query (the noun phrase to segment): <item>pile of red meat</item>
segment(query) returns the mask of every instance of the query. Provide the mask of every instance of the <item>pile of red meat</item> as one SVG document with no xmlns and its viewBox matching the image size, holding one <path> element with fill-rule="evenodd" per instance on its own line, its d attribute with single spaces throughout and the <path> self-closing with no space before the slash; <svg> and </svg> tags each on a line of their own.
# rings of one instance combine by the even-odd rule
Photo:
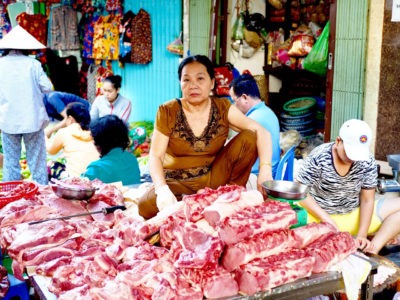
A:
<svg viewBox="0 0 400 300">
<path fill-rule="evenodd" d="M 297 220 L 296 214 L 289 204 L 275 201 L 264 202 L 260 192 L 247 190 L 238 186 L 223 186 L 215 190 L 207 189 L 202 193 L 183 197 L 183 203 L 178 203 L 174 212 L 161 214 L 146 222 L 131 216 L 126 216 L 120 210 L 109 216 L 95 215 L 87 217 L 53 221 L 32 225 L 26 223 L 46 217 L 75 213 L 82 208 L 83 202 L 68 201 L 58 198 L 45 189 L 40 191 L 35 200 L 20 200 L 8 205 L 0 211 L 1 231 L 1 245 L 14 260 L 13 268 L 17 278 L 27 266 L 36 266 L 36 273 L 52 278 L 48 289 L 60 299 L 196 299 L 236 296 L 239 292 L 251 295 L 257 292 L 269 290 L 279 285 L 317 273 L 326 271 L 331 265 L 337 263 L 356 250 L 354 240 L 348 233 L 337 232 L 328 224 L 313 224 L 293 229 L 289 229 Z M 88 205 L 94 207 L 121 204 L 121 195 L 106 184 L 101 187 Z M 145 239 L 160 231 L 160 246 L 152 245 Z"/>
</svg>

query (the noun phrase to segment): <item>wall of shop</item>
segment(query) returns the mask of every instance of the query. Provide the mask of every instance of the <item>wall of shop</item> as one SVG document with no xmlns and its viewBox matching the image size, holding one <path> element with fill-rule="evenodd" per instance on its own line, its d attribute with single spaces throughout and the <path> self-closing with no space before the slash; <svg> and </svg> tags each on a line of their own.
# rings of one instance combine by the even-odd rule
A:
<svg viewBox="0 0 400 300">
<path fill-rule="evenodd" d="M 185 52 L 186 54 L 191 55 L 197 55 L 199 54 L 208 56 L 209 48 L 210 27 L 210 23 L 211 1 L 197 0 L 185 0 L 185 2 L 188 2 L 186 6 L 188 11 L 189 16 L 188 25 L 188 41 L 189 39 L 188 47 Z"/>
<path fill-rule="evenodd" d="M 138 1 L 125 1 L 124 6 L 125 11 L 130 10 L 136 14 L 141 8 L 145 10 L 149 13 L 151 18 L 152 40 L 152 61 L 148 64 L 144 65 L 134 64 L 126 64 L 122 68 L 116 60 L 112 65 L 113 72 L 122 76 L 123 80 L 121 90 L 121 94 L 131 99 L 133 108 L 130 121 L 154 120 L 157 109 L 160 104 L 175 97 L 179 97 L 180 93 L 177 71 L 179 63 L 180 56 L 172 53 L 167 50 L 167 46 L 177 38 L 182 30 L 182 0 L 176 0 L 162 1 L 154 0 L 142 0 Z"/>
<path fill-rule="evenodd" d="M 371 127 L 373 132 L 375 133 L 377 126 L 378 104 L 380 79 L 381 51 L 383 27 L 384 1 L 378 0 L 371 0 L 370 2 L 368 24 L 368 32 L 367 51 L 365 85 L 365 97 L 363 113 L 363 118 Z M 376 133 L 374 135 L 371 147 L 371 151 L 375 154 L 376 144 Z"/>
<path fill-rule="evenodd" d="M 363 1 L 352 1 L 338 0 L 336 7 L 335 47 L 333 60 L 334 68 L 332 94 L 332 105 L 331 128 L 330 140 L 334 140 L 337 136 L 341 125 L 347 120 L 353 118 L 361 119 L 364 105 L 365 85 L 365 71 L 367 47 L 368 17 L 368 4 Z"/>
<path fill-rule="evenodd" d="M 399 137 L 400 129 L 400 97 L 399 80 L 400 58 L 400 46 L 399 42 L 400 36 L 400 11 L 393 10 L 393 0 L 386 0 L 383 9 L 382 46 L 381 46 L 379 82 L 377 114 L 376 139 L 375 156 L 380 160 L 386 160 L 386 155 L 391 154 L 396 154 L 400 153 L 400 141 Z M 371 39 L 371 43 L 375 42 Z"/>
</svg>

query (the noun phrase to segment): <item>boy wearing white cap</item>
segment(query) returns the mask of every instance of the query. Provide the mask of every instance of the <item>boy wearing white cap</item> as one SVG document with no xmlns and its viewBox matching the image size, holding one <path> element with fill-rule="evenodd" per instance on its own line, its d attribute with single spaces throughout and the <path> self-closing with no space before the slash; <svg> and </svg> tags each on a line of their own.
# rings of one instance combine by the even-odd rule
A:
<svg viewBox="0 0 400 300">
<path fill-rule="evenodd" d="M 315 148 L 305 160 L 303 165 L 299 171 L 296 180 L 310 187 L 310 191 L 306 199 L 299 203 L 308 210 L 308 222 L 326 222 L 330 223 L 340 230 L 349 232 L 355 237 L 358 248 L 371 253 L 378 253 L 386 243 L 400 233 L 400 199 L 396 198 L 386 199 L 382 196 L 375 201 L 375 189 L 377 185 L 377 164 L 369 150 L 372 134 L 371 130 L 366 122 L 354 118 L 345 122 L 340 128 L 339 135 L 334 142 L 321 145 Z M 374 233 L 374 237 L 371 241 L 366 238 Z"/>
<path fill-rule="evenodd" d="M 46 47 L 20 26 L 15 26 L 0 42 L 0 49 L 5 49 L 7 54 L 0 58 L 0 126 L 4 156 L 3 181 L 12 181 L 21 179 L 19 159 L 21 155 L 22 139 L 25 145 L 27 161 L 33 180 L 46 186 L 48 180 L 46 160 L 47 156 L 45 144 L 44 129 L 49 121 L 43 101 L 43 94 L 52 90 L 53 86 L 43 69 L 39 61 L 26 55 L 20 50 L 41 49 Z"/>
</svg>

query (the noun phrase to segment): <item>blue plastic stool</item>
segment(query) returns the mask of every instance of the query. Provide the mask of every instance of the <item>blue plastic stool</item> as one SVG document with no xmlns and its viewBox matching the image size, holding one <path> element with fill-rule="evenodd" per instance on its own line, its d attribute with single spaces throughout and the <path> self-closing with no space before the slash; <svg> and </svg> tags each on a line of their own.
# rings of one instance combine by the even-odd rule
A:
<svg viewBox="0 0 400 300">
<path fill-rule="evenodd" d="M 14 299 L 18 298 L 22 300 L 29 300 L 29 290 L 26 282 L 16 279 L 13 275 L 9 274 L 8 275 L 8 279 L 10 283 L 10 286 L 8 291 L 6 295 L 3 299 L 3 300 L 7 300 Z"/>
<path fill-rule="evenodd" d="M 292 146 L 292 147 L 288 149 L 284 155 L 281 158 L 277 167 L 276 173 L 275 176 L 275 180 L 282 180 L 293 181 L 294 165 L 294 159 L 296 146 Z"/>
</svg>

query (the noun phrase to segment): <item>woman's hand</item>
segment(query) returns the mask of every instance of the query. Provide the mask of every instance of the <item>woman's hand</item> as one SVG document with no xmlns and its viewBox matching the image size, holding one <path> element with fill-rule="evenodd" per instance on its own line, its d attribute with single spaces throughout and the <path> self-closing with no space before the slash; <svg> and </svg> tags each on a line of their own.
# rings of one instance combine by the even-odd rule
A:
<svg viewBox="0 0 400 300">
<path fill-rule="evenodd" d="M 265 197 L 266 195 L 265 189 L 262 187 L 262 183 L 263 183 L 266 181 L 273 180 L 271 168 L 269 166 L 265 165 L 266 166 L 260 166 L 260 170 L 259 174 L 257 178 L 257 190 L 261 192 Z"/>
<path fill-rule="evenodd" d="M 157 208 L 161 211 L 164 209 L 177 203 L 177 199 L 168 186 L 169 185 L 163 185 L 155 190 L 156 196 L 157 194 L 156 202 Z"/>
<path fill-rule="evenodd" d="M 373 249 L 373 245 L 371 241 L 368 238 L 357 236 L 355 239 L 356 244 L 357 248 L 358 249 L 364 252 L 368 252 L 372 250 Z"/>
</svg>

